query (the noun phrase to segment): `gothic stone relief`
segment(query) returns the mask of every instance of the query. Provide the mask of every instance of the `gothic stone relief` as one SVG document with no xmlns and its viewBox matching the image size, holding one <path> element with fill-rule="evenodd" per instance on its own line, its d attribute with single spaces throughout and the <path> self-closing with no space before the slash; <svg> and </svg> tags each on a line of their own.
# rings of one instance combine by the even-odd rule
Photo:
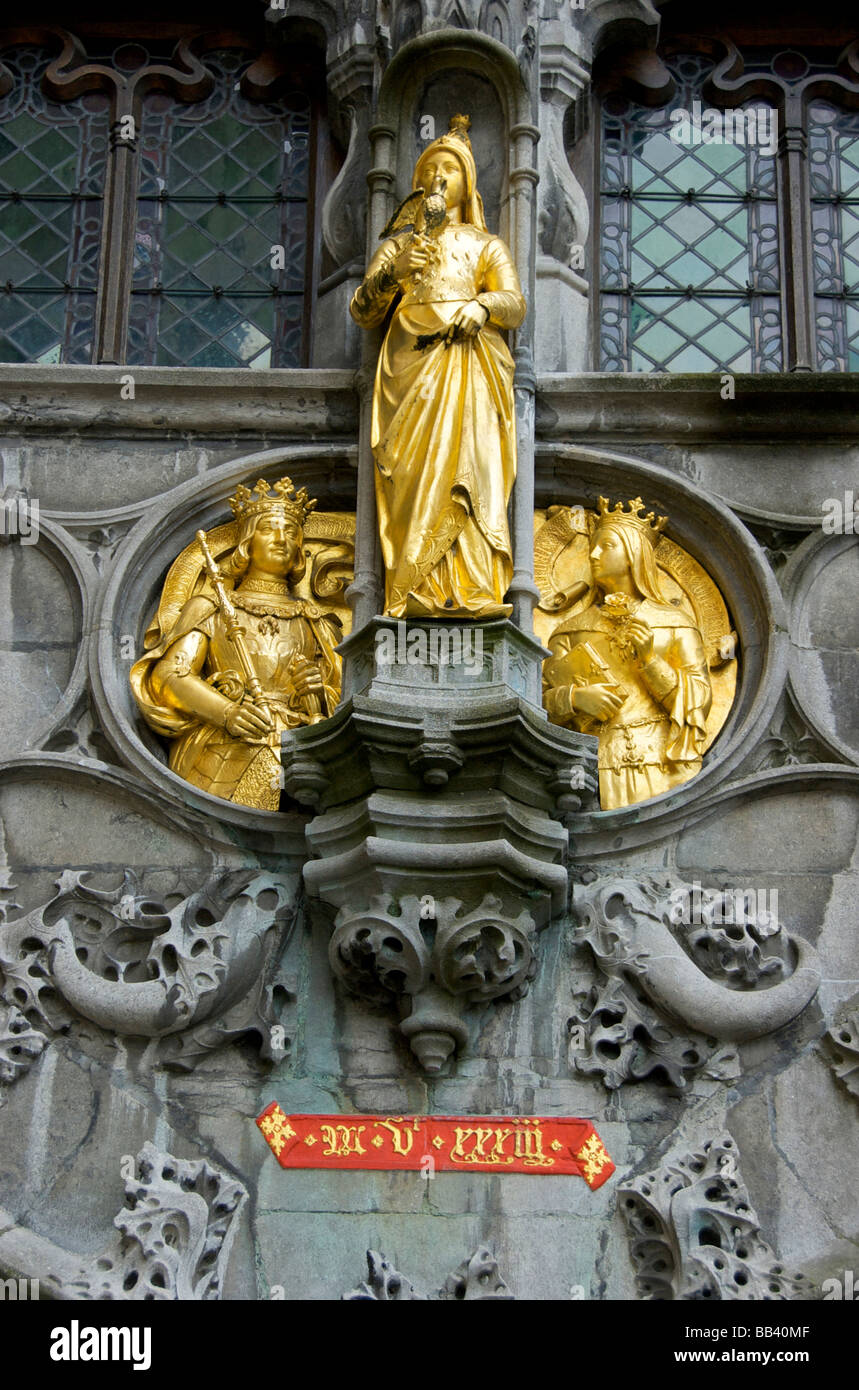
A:
<svg viewBox="0 0 859 1390">
<path fill-rule="evenodd" d="M 0 1080 L 11 1081 L 28 1068 L 55 1035 L 93 1023 L 111 1041 L 116 1035 L 149 1038 L 148 1059 L 186 1070 L 213 1048 L 246 1034 L 256 1038 L 263 1057 L 272 1059 L 271 1033 L 290 990 L 276 972 L 279 949 L 293 919 L 286 889 L 264 874 L 226 873 L 169 907 L 137 893 L 132 874 L 114 891 L 98 891 L 84 882 L 84 872 L 68 871 L 61 878 L 57 895 L 42 907 L 0 927 Z"/>
<path fill-rule="evenodd" d="M 343 636 L 343 621 L 334 601 L 339 594 L 353 545 L 350 519 L 327 517 L 313 529 L 319 545 L 308 562 L 308 517 L 316 505 L 303 488 L 296 492 L 289 478 L 282 478 L 271 487 L 261 478 L 252 491 L 241 485 L 230 500 L 235 520 L 198 537 L 179 556 L 167 574 L 155 619 L 145 635 L 146 654 L 132 667 L 130 677 L 135 699 L 146 722 L 170 743 L 170 768 L 193 785 L 222 798 L 259 809 L 278 810 L 283 782 L 280 763 L 281 732 L 329 717 L 340 699 L 340 657 L 335 649 Z M 309 564 L 313 599 L 300 594 Z"/>
<path fill-rule="evenodd" d="M 535 575 L 541 594 L 536 628 L 552 654 L 544 666 L 544 702 L 551 721 L 599 736 L 600 804 L 603 810 L 627 806 L 662 794 L 698 775 L 703 755 L 728 717 L 736 686 L 736 637 L 719 590 L 700 565 L 661 533 L 668 517 L 646 513 L 641 497 L 610 507 L 607 498 L 599 498 L 599 514 L 566 507 L 552 508 L 535 539 Z"/>
<path fill-rule="evenodd" d="M 346 1301 L 467 1301 L 481 1300 L 496 1301 L 512 1301 L 515 1297 L 500 1274 L 497 1261 L 492 1251 L 487 1246 L 481 1246 L 454 1271 L 448 1275 L 439 1291 L 431 1295 L 423 1294 L 381 1254 L 372 1250 L 367 1251 L 368 1279 L 341 1298 Z"/>
<path fill-rule="evenodd" d="M 739 1074 L 738 1054 L 731 1044 L 769 1032 L 787 1023 L 807 1006 L 820 984 L 815 952 L 806 942 L 790 939 L 770 913 L 735 890 L 701 890 L 669 875 L 646 875 L 639 880 L 608 878 L 575 885 L 573 911 L 578 923 L 574 940 L 588 950 L 597 975 L 589 990 L 577 990 L 570 1024 L 572 1061 L 579 1072 L 600 1076 L 608 1089 L 655 1076 L 682 1090 L 697 1073 L 723 1080 Z"/>
<path fill-rule="evenodd" d="M 690 1150 L 680 1145 L 671 1151 L 652 1172 L 621 1184 L 617 1198 L 628 1229 L 631 1255 L 642 1300 L 789 1300 L 814 1298 L 814 1285 L 804 1274 L 787 1272 L 761 1234 L 759 1222 L 738 1169 L 737 1145 L 728 1133 Z"/>
<path fill-rule="evenodd" d="M 825 1033 L 825 1042 L 833 1072 L 852 1095 L 859 1099 L 859 997 L 855 997 L 841 1008 L 832 1027 Z"/>
<path fill-rule="evenodd" d="M 99 1254 L 87 1258 L 64 1250 L 22 1226 L 6 1227 L 0 1236 L 0 1266 L 39 1280 L 49 1298 L 73 1301 L 220 1300 L 229 1255 L 247 1193 L 243 1185 L 207 1159 L 181 1160 L 147 1142 L 136 1157 L 135 1174 L 125 1179 L 126 1204 L 113 1221 L 117 1232 Z"/>
<path fill-rule="evenodd" d="M 526 910 L 514 918 L 506 914 L 501 899 L 487 894 L 477 908 L 466 912 L 459 900 L 405 897 L 398 903 L 377 895 L 365 911 L 340 909 L 328 952 L 333 971 L 352 993 L 375 1002 L 392 1002 L 399 997 L 412 1002 L 411 1012 L 399 1027 L 426 1072 L 437 1073 L 457 1046 L 465 1041 L 468 1031 L 462 1015 L 465 1006 L 495 999 L 522 999 L 537 968 L 533 942 L 537 927 Z"/>
</svg>

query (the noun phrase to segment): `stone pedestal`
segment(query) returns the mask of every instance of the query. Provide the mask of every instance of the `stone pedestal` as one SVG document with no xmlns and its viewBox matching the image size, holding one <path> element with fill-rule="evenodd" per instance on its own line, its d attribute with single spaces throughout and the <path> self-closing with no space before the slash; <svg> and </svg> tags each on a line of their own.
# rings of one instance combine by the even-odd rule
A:
<svg viewBox="0 0 859 1390">
<path fill-rule="evenodd" d="M 350 990 L 373 1000 L 399 1000 L 406 1015 L 401 1027 L 426 1070 L 437 1070 L 468 1033 L 461 1016 L 467 1005 L 503 997 L 522 997 L 534 972 L 536 934 L 566 907 L 567 891 L 565 815 L 596 794 L 596 739 L 550 725 L 539 703 L 543 647 L 505 620 L 472 625 L 396 621 L 379 617 L 343 644 L 347 698 L 331 720 L 284 734 L 283 763 L 286 792 L 319 812 L 306 829 L 313 855 L 303 870 L 309 897 L 333 929 L 330 956 L 333 971 Z"/>
</svg>

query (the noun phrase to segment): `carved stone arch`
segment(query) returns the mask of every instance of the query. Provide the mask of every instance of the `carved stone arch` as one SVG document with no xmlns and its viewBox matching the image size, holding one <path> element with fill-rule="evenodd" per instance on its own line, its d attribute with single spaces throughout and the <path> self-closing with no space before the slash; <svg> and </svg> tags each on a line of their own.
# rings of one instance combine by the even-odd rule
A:
<svg viewBox="0 0 859 1390">
<path fill-rule="evenodd" d="M 505 0 L 484 0 L 478 21 L 478 28 L 485 34 L 508 47 L 512 47 L 512 30 L 510 14 Z"/>
<path fill-rule="evenodd" d="M 371 209 L 371 245 L 382 229 L 396 202 L 410 189 L 412 172 L 420 146 L 417 139 L 404 138 L 403 132 L 414 131 L 417 137 L 421 95 L 435 78 L 457 71 L 489 84 L 500 107 L 504 158 L 498 227 L 492 227 L 510 244 L 529 302 L 528 283 L 532 256 L 530 208 L 537 180 L 534 149 L 539 132 L 530 125 L 530 99 L 515 59 L 507 47 L 484 34 L 447 28 L 413 39 L 396 54 L 384 74 L 380 90 L 377 123 L 372 133 L 377 139 L 370 189 L 378 194 Z M 468 110 L 468 90 L 463 91 L 459 108 Z M 516 342 L 524 341 L 521 329 Z"/>
<path fill-rule="evenodd" d="M 63 527 L 42 513 L 38 516 L 38 539 L 35 546 L 26 548 L 43 553 L 58 572 L 68 592 L 72 614 L 73 630 L 70 636 L 77 649 L 67 681 L 58 701 L 50 712 L 36 723 L 23 741 L 23 747 L 37 748 L 65 723 L 84 694 L 86 682 L 86 654 L 82 636 L 90 631 L 98 576 L 87 552 Z"/>
<path fill-rule="evenodd" d="M 631 47 L 646 48 L 655 47 L 659 31 L 660 17 L 653 0 L 590 0 L 583 10 L 574 12 L 579 29 L 594 56 L 610 45 L 622 43 Z"/>
<path fill-rule="evenodd" d="M 88 662 L 94 701 L 104 732 L 121 759 L 145 783 L 153 787 L 168 804 L 192 810 L 231 827 L 239 826 L 264 839 L 295 836 L 295 847 L 302 846 L 304 818 L 298 813 L 268 812 L 234 804 L 198 790 L 169 770 L 162 750 L 139 719 L 128 677 L 131 662 L 119 659 L 119 635 L 131 636 L 136 654 L 143 652 L 143 637 L 169 567 L 200 527 L 207 530 L 225 521 L 226 498 L 241 483 L 260 476 L 275 477 L 287 470 L 297 487 L 306 486 L 319 500 L 321 510 L 339 495 L 334 481 L 324 482 L 352 449 L 331 445 L 297 445 L 243 456 L 171 490 L 148 507 L 119 549 L 108 570 L 89 645 Z"/>
<path fill-rule="evenodd" d="M 463 30 L 468 30 L 475 27 L 475 19 L 472 12 L 473 8 L 471 0 L 452 0 L 446 7 L 443 18 L 446 25 L 452 27 Z"/>
<path fill-rule="evenodd" d="M 265 12 L 265 19 L 270 31 L 275 37 L 278 44 L 289 44 L 295 41 L 305 42 L 310 41 L 323 48 L 332 41 L 342 23 L 340 8 L 326 0 L 290 0 L 289 6 L 277 10 L 269 6 Z"/>
<path fill-rule="evenodd" d="M 595 828 L 645 826 L 651 839 L 659 824 L 692 812 L 699 802 L 729 781 L 767 732 L 787 679 L 788 645 L 785 603 L 775 577 L 750 533 L 723 502 L 665 469 L 628 456 L 561 444 L 545 444 L 537 451 L 536 506 L 579 503 L 593 509 L 600 494 L 613 501 L 638 496 L 670 518 L 665 533 L 703 566 L 720 590 L 738 635 L 739 667 L 736 696 L 721 732 L 705 756 L 702 771 L 683 787 L 639 805 L 574 819 Z"/>
<path fill-rule="evenodd" d="M 420 34 L 423 22 L 423 7 L 420 0 L 398 0 L 395 7 L 391 33 L 393 50 L 395 51 Z"/>
<path fill-rule="evenodd" d="M 808 537 L 792 555 L 784 571 L 783 582 L 790 613 L 791 655 L 788 685 L 792 696 L 803 719 L 835 761 L 859 762 L 859 742 L 853 743 L 838 733 L 849 721 L 850 712 L 844 702 L 856 701 L 856 681 L 850 678 L 848 662 L 854 659 L 855 649 L 848 631 L 843 647 L 826 645 L 820 632 L 812 632 L 811 603 L 815 588 L 829 582 L 829 594 L 824 589 L 823 608 L 841 605 L 841 617 L 849 619 L 857 610 L 856 598 L 859 551 L 859 536 L 849 532 L 834 535 L 818 532 Z M 826 571 L 834 567 L 827 580 Z"/>
</svg>

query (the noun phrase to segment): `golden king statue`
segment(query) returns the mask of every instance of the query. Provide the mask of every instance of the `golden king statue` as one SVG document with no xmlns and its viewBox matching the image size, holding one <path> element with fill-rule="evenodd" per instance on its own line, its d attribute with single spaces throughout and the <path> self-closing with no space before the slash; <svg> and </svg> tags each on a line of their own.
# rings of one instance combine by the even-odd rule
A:
<svg viewBox="0 0 859 1390">
<path fill-rule="evenodd" d="M 544 703 L 552 721 L 598 735 L 600 805 L 610 810 L 649 799 L 684 783 L 700 771 L 713 695 L 707 654 L 697 620 L 679 599 L 667 600 L 654 556 L 654 545 L 668 518 L 645 514 L 641 497 L 609 509 L 608 499 L 600 497 L 597 523 L 590 544 L 590 564 L 595 600 L 555 630 L 548 642 L 552 656 L 544 664 Z"/>
<path fill-rule="evenodd" d="M 414 166 L 413 193 L 394 215 L 350 307 L 353 318 L 365 329 L 379 324 L 394 309 L 379 357 L 374 389 L 371 442 L 377 466 L 376 489 L 381 544 L 386 573 L 386 613 L 396 617 L 491 618 L 510 615 L 503 601 L 513 570 L 506 510 L 516 471 L 513 360 L 501 331 L 520 325 L 527 309 L 507 245 L 487 230 L 465 115 L 452 117 L 449 132 L 427 146 Z"/>
<path fill-rule="evenodd" d="M 341 664 L 335 649 L 343 634 L 338 620 L 292 591 L 307 567 L 303 530 L 307 514 L 316 504 L 303 488 L 296 493 L 289 478 L 281 478 L 272 488 L 261 478 L 253 492 L 241 485 L 230 500 L 235 522 L 198 537 L 174 562 L 165 582 L 156 616 L 145 637 L 146 654 L 130 670 L 133 694 L 148 725 L 171 740 L 169 767 L 183 779 L 216 796 L 260 809 L 278 810 L 280 791 L 280 732 L 328 717 L 339 702 Z"/>
</svg>

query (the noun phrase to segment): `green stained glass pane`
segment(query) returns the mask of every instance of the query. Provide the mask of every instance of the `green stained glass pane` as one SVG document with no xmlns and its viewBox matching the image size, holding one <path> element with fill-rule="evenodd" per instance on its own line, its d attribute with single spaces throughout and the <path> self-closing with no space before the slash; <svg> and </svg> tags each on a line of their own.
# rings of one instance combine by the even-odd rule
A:
<svg viewBox="0 0 859 1390">
<path fill-rule="evenodd" d="M 40 226 L 21 243 L 20 249 L 29 257 L 36 262 L 47 268 L 56 257 L 67 251 L 69 245 L 61 233 L 50 227 Z"/>
<path fill-rule="evenodd" d="M 215 206 L 201 212 L 198 217 L 198 225 L 204 229 L 215 241 L 226 241 L 245 225 L 245 218 L 242 212 L 235 208 L 227 206 Z"/>
<path fill-rule="evenodd" d="M 22 150 L 18 150 L 15 154 L 9 157 L 4 163 L 2 171 L 4 182 L 16 190 L 24 192 L 29 191 L 38 180 L 41 171 L 37 163 L 33 160 Z"/>
<path fill-rule="evenodd" d="M 29 155 L 34 158 L 59 181 L 66 180 L 65 187 L 70 190 L 74 187 L 77 164 L 76 142 L 69 131 L 47 130 L 29 145 Z"/>
<path fill-rule="evenodd" d="M 243 320 L 224 337 L 223 341 L 225 346 L 244 362 L 248 362 L 269 345 L 268 337 L 254 324 L 247 320 Z"/>
<path fill-rule="evenodd" d="M 198 367 L 234 367 L 238 364 L 233 354 L 220 344 L 214 342 L 203 345 L 188 361 L 188 365 Z"/>
<path fill-rule="evenodd" d="M 703 95 L 714 61 L 703 56 L 677 55 L 666 60 L 677 85 L 672 106 L 658 111 L 630 105 L 623 116 L 605 115 L 603 129 L 601 183 L 603 194 L 600 255 L 602 307 L 600 314 L 602 363 L 612 370 L 715 370 L 720 363 L 746 363 L 744 369 L 780 369 L 778 278 L 779 256 L 774 184 L 760 152 L 746 141 L 752 129 L 751 111 L 709 113 Z M 701 122 L 673 120 L 681 112 L 697 114 Z M 668 294 L 647 294 L 676 289 L 688 292 L 674 301 Z M 750 203 L 745 196 L 753 186 L 759 196 Z M 706 298 L 714 290 L 724 297 Z M 756 110 L 753 129 L 760 128 Z"/>
<path fill-rule="evenodd" d="M 198 301 L 199 306 L 192 309 L 196 322 L 214 336 L 218 336 L 227 331 L 234 325 L 237 315 L 237 310 L 233 305 L 223 299 L 213 299 L 209 301 Z"/>
<path fill-rule="evenodd" d="M 168 241 L 170 260 L 182 262 L 187 266 L 191 265 L 196 266 L 212 249 L 213 244 L 210 238 L 197 227 L 185 224 L 182 230 Z M 168 220 L 168 235 L 170 223 L 174 223 L 179 220 L 171 216 Z M 170 283 L 168 275 L 164 283 Z"/>
<path fill-rule="evenodd" d="M 146 99 L 141 135 L 142 161 L 136 242 L 135 283 L 144 286 L 160 281 L 170 295 L 135 298 L 131 321 L 132 360 L 223 366 L 291 365 L 300 362 L 309 188 L 308 140 L 310 111 L 305 97 L 259 106 L 235 91 L 240 55 L 207 53 L 207 64 L 219 77 L 211 94 L 199 103 L 179 104 L 162 94 Z M 276 271 L 271 268 L 271 246 L 285 245 L 286 269 Z M 182 295 L 181 289 L 219 286 L 220 296 Z M 291 203 L 276 202 L 288 175 Z M 159 188 L 167 195 L 160 205 L 151 200 Z M 301 124 L 301 139 L 296 139 L 296 120 Z"/>
<path fill-rule="evenodd" d="M 230 287 L 241 274 L 242 269 L 235 259 L 224 251 L 215 250 L 198 264 L 197 271 L 207 285 L 212 286 L 217 285 L 224 288 Z"/>
<path fill-rule="evenodd" d="M 246 170 L 258 168 L 278 154 L 279 144 L 283 139 L 282 131 L 274 130 L 267 132 L 253 128 L 245 130 L 241 135 L 238 144 L 238 152 Z"/>
<path fill-rule="evenodd" d="M 49 347 L 58 346 L 55 332 L 50 325 L 44 322 L 42 318 L 31 317 L 18 327 L 16 334 L 16 340 L 19 346 L 23 348 L 28 360 L 33 360 L 40 354 L 45 352 Z"/>
<path fill-rule="evenodd" d="M 191 320 L 183 317 L 160 335 L 159 340 L 170 353 L 179 361 L 183 361 L 199 348 L 200 344 L 206 339 L 206 334 Z"/>
<path fill-rule="evenodd" d="M 4 360 L 87 363 L 91 358 L 94 297 L 64 290 L 65 284 L 95 287 L 101 230 L 102 200 L 66 198 L 73 191 L 99 192 L 103 189 L 108 99 L 97 94 L 59 104 L 46 101 L 42 81 L 48 65 L 55 57 L 53 52 L 19 44 L 4 51 L 4 61 L 11 75 L 10 87 L 0 99 L 0 185 L 24 197 L 24 201 L 0 204 L 0 253 L 4 253 L 4 275 L 11 287 L 3 297 L 6 302 Z M 52 195 L 27 202 L 27 194 Z M 57 294 L 43 293 L 56 285 Z"/>
<path fill-rule="evenodd" d="M 0 206 L 0 233 L 12 242 L 19 241 L 37 227 L 40 219 L 33 205 L 21 203 L 10 203 L 4 201 Z"/>
<path fill-rule="evenodd" d="M 645 351 L 651 359 L 659 361 L 666 359 L 684 345 L 685 337 L 663 319 L 652 322 L 636 338 L 636 349 Z"/>
</svg>

